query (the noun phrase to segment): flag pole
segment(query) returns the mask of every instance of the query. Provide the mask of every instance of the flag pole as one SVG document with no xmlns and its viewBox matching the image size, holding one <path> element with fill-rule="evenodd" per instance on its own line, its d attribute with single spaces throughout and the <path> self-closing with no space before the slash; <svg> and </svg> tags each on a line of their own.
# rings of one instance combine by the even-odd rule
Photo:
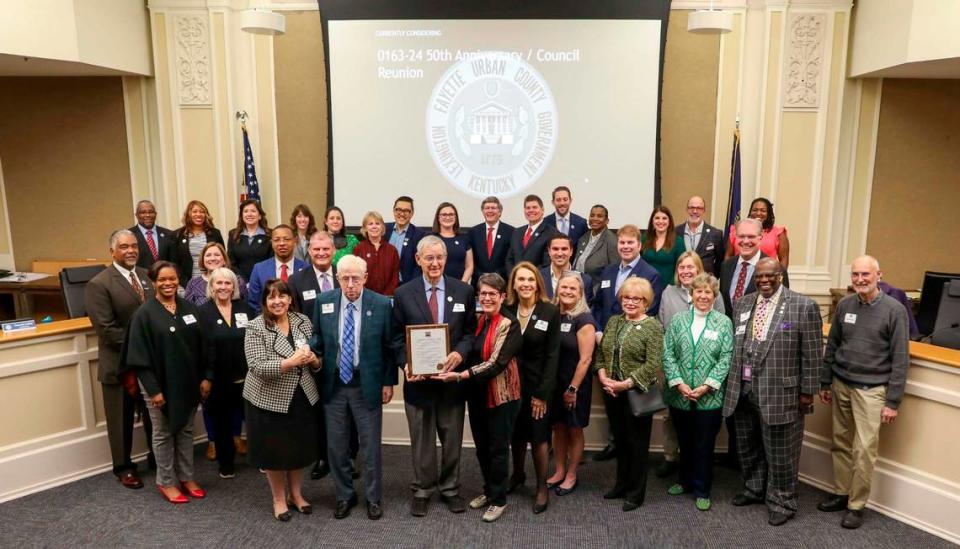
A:
<svg viewBox="0 0 960 549">
<path fill-rule="evenodd" d="M 246 122 L 248 119 L 248 113 L 244 110 L 238 110 L 235 114 L 236 119 L 239 120 L 243 137 L 247 134 Z M 240 190 L 239 195 L 239 202 L 243 202 L 246 198 L 246 179 L 242 173 L 238 185 Z"/>
</svg>

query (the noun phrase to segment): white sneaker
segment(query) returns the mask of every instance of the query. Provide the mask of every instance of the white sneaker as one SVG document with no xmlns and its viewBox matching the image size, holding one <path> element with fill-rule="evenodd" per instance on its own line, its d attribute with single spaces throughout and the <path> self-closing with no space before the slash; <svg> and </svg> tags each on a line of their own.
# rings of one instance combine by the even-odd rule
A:
<svg viewBox="0 0 960 549">
<path fill-rule="evenodd" d="M 492 505 L 483 513 L 482 520 L 485 522 L 493 522 L 499 519 L 505 510 L 505 506 L 500 506 Z"/>
<path fill-rule="evenodd" d="M 469 502 L 469 507 L 472 509 L 480 509 L 484 507 L 488 504 L 488 500 L 486 496 L 481 494 Z"/>
</svg>

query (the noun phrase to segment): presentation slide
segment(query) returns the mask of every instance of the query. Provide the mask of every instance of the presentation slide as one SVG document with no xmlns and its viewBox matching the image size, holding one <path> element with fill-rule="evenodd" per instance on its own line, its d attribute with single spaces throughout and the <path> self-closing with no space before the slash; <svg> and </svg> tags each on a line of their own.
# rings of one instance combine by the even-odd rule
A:
<svg viewBox="0 0 960 549">
<path fill-rule="evenodd" d="M 390 222 L 393 200 L 401 194 L 415 198 L 415 225 L 430 226 L 438 203 L 448 201 L 457 205 L 462 228 L 481 222 L 480 203 L 485 196 L 497 196 L 504 204 L 504 221 L 515 225 L 524 223 L 522 201 L 528 193 L 541 196 L 549 213 L 551 189 L 563 184 L 572 189 L 573 211 L 585 217 L 594 203 L 609 208 L 611 227 L 631 223 L 645 225 L 654 201 L 660 43 L 660 20 L 335 20 L 328 26 L 334 198 L 350 225 L 359 225 L 364 212 L 376 209 Z"/>
</svg>

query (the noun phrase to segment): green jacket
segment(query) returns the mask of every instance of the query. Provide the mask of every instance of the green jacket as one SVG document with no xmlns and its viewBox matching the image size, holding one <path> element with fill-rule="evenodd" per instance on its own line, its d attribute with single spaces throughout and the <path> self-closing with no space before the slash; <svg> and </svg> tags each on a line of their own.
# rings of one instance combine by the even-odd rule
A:
<svg viewBox="0 0 960 549">
<path fill-rule="evenodd" d="M 695 312 L 692 310 L 677 314 L 670 323 L 665 334 L 663 368 L 668 388 L 664 392 L 664 400 L 669 406 L 684 410 L 690 410 L 690 402 L 682 397 L 676 387 L 683 382 L 693 390 L 702 385 L 710 386 L 712 390 L 701 396 L 697 403 L 697 410 L 710 410 L 722 408 L 724 396 L 724 386 L 732 357 L 734 340 L 731 320 L 713 309 L 707 314 L 705 327 L 698 341 L 694 344 L 691 329 Z"/>
<path fill-rule="evenodd" d="M 655 317 L 648 317 L 638 322 L 626 320 L 625 316 L 621 314 L 611 317 L 606 326 L 593 363 L 593 372 L 605 369 L 608 376 L 618 381 L 632 379 L 635 386 L 645 391 L 657 381 L 657 375 L 661 367 L 663 352 L 663 334 L 661 325 Z"/>
</svg>

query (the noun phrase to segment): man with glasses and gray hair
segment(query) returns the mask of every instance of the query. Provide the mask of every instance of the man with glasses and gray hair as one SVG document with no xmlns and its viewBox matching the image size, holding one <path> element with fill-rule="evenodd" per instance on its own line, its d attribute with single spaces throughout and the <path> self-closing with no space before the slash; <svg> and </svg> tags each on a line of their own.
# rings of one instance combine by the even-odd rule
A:
<svg viewBox="0 0 960 549">
<path fill-rule="evenodd" d="M 691 196 L 687 202 L 687 221 L 676 227 L 677 236 L 683 239 L 686 250 L 695 251 L 700 257 L 703 263 L 704 271 L 716 276 L 720 273 L 720 269 L 725 253 L 725 246 L 723 236 L 723 231 L 706 223 L 705 218 L 705 200 L 699 196 Z"/>
</svg>

